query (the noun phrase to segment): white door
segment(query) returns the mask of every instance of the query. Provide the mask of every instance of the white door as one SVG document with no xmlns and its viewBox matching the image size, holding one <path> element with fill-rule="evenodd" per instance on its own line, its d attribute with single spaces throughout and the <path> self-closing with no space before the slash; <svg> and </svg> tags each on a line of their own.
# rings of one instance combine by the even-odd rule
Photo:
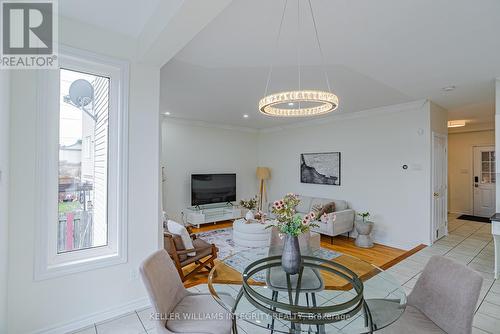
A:
<svg viewBox="0 0 500 334">
<path fill-rule="evenodd" d="M 473 215 L 481 217 L 491 217 L 495 212 L 495 185 L 496 181 L 495 154 L 495 146 L 476 146 L 473 150 L 473 162 L 474 166 L 473 183 L 473 196 L 474 200 L 473 211 Z"/>
<path fill-rule="evenodd" d="M 432 223 L 433 231 L 432 240 L 434 241 L 446 235 L 447 233 L 447 154 L 447 137 L 433 132 L 432 143 L 432 217 L 433 221 Z"/>
</svg>

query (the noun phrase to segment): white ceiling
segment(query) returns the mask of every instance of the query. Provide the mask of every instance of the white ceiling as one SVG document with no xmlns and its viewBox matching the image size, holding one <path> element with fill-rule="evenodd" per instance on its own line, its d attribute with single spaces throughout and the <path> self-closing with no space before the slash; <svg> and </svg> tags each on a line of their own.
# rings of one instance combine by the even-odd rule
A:
<svg viewBox="0 0 500 334">
<path fill-rule="evenodd" d="M 494 90 L 494 78 L 500 76 L 500 0 L 471 1 L 467 0 L 376 0 L 312 0 L 330 80 L 340 100 L 339 112 L 350 112 L 425 98 L 429 98 L 449 111 L 450 119 L 465 118 L 475 122 L 484 122 L 493 120 Z M 273 56 L 273 45 L 282 9 L 283 1 L 253 0 L 233 0 L 231 4 L 188 43 L 186 47 L 161 69 L 161 112 L 169 111 L 172 117 L 200 120 L 256 128 L 264 128 L 301 121 L 270 119 L 258 113 L 257 102 L 264 92 L 268 67 L 272 58 L 276 59 L 271 85 L 271 91 L 297 88 L 297 66 L 296 39 L 297 1 L 290 0 L 278 55 Z M 315 48 L 313 31 L 305 1 L 301 0 L 303 13 L 301 40 L 302 87 L 326 88 L 321 71 L 319 54 Z M 455 84 L 455 91 L 445 93 L 440 88 Z M 249 119 L 243 119 L 242 114 L 250 115 Z"/>
<path fill-rule="evenodd" d="M 111 31 L 135 38 L 139 37 L 146 24 L 160 4 L 170 6 L 172 14 L 183 0 L 142 0 L 138 1 L 132 0 L 61 0 L 59 3 L 59 14 L 63 16 L 83 22 Z M 165 20 L 169 20 L 168 16 Z"/>
</svg>

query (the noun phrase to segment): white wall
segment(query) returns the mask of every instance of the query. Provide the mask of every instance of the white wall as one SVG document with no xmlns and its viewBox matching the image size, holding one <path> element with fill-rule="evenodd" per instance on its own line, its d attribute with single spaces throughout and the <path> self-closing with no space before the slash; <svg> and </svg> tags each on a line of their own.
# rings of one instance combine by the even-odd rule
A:
<svg viewBox="0 0 500 334">
<path fill-rule="evenodd" d="M 232 129 L 198 125 L 190 125 L 186 122 L 181 122 L 171 118 L 165 117 L 162 123 L 162 165 L 165 166 L 166 178 L 164 185 L 163 207 L 171 219 L 181 220 L 181 213 L 190 203 L 190 174 L 195 173 L 237 173 L 237 200 L 254 196 L 257 192 L 258 182 L 255 175 L 257 164 L 257 133 Z"/>
<path fill-rule="evenodd" d="M 35 202 L 41 200 L 34 196 L 36 112 L 36 71 L 15 71 L 12 76 L 11 151 L 11 166 L 9 254 L 8 332 L 19 334 L 36 332 L 57 327 L 65 332 L 133 309 L 148 303 L 143 285 L 137 275 L 138 266 L 145 257 L 158 248 L 159 198 L 159 67 L 134 62 L 134 42 L 124 37 L 73 21 L 60 20 L 62 43 L 102 54 L 131 60 L 129 108 L 129 126 L 128 263 L 37 282 L 33 281 L 35 226 L 38 222 L 34 209 Z"/>
<path fill-rule="evenodd" d="M 0 70 L 0 174 L 0 264 L 0 333 L 6 333 L 7 327 L 7 288 L 8 250 L 8 208 L 9 152 L 9 123 L 10 101 L 10 71 L 4 70 Z"/>
<path fill-rule="evenodd" d="M 496 148 L 500 147 L 500 134 L 496 130 L 500 128 L 500 78 L 497 78 L 495 82 L 495 109 L 496 107 L 495 113 L 495 146 Z M 498 185 L 496 188 L 496 212 L 500 212 L 500 188 Z M 497 178 L 498 180 L 498 173 L 500 161 L 500 155 L 496 153 L 496 158 Z"/>
<path fill-rule="evenodd" d="M 439 134 L 446 135 L 448 134 L 447 121 L 448 123 L 448 115 L 447 110 L 439 106 L 432 102 L 429 102 L 430 110 L 430 121 L 431 131 Z M 432 135 L 430 133 L 431 137 L 432 139 Z"/>
<path fill-rule="evenodd" d="M 356 211 L 370 211 L 375 222 L 374 238 L 377 242 L 401 248 L 408 249 L 422 243 L 426 244 L 430 243 L 430 126 L 431 120 L 429 103 L 422 101 L 414 103 L 370 110 L 358 113 L 361 117 L 338 117 L 321 124 L 317 121 L 315 125 L 262 134 L 259 138 L 259 164 L 271 167 L 273 174 L 268 187 L 270 199 L 275 199 L 289 192 L 295 192 L 300 194 L 347 200 Z M 341 152 L 341 186 L 314 185 L 299 183 L 299 153 L 318 152 Z M 403 164 L 410 166 L 407 170 L 402 169 Z"/>
<path fill-rule="evenodd" d="M 449 165 L 448 169 L 449 191 L 449 211 L 454 213 L 473 214 L 473 146 L 495 145 L 495 131 L 488 130 L 486 131 L 481 131 L 457 133 L 450 133 L 448 136 L 448 153 Z"/>
</svg>

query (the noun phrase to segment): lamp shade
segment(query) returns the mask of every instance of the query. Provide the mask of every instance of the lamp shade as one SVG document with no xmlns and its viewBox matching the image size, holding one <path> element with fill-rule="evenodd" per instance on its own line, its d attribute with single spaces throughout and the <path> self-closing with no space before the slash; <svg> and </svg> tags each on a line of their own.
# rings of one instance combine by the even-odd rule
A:
<svg viewBox="0 0 500 334">
<path fill-rule="evenodd" d="M 270 179 L 271 175 L 270 169 L 267 167 L 257 167 L 256 174 L 257 178 L 260 180 L 265 180 Z"/>
</svg>

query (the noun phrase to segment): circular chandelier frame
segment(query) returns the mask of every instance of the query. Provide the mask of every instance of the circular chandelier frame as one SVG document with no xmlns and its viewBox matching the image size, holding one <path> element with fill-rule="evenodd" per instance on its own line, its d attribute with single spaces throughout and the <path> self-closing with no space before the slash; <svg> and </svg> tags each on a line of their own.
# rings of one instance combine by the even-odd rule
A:
<svg viewBox="0 0 500 334">
<path fill-rule="evenodd" d="M 258 106 L 261 113 L 265 115 L 276 117 L 303 117 L 323 115 L 331 112 L 337 109 L 339 104 L 339 98 L 331 90 L 328 75 L 325 69 L 324 56 L 319 37 L 318 31 L 311 0 L 307 0 L 311 16 L 315 34 L 315 38 L 321 58 L 324 75 L 328 91 L 318 90 L 301 90 L 301 80 L 300 47 L 297 47 L 298 69 L 298 78 L 299 90 L 285 91 L 268 95 L 268 90 L 273 70 L 273 62 L 270 66 L 264 96 L 259 102 Z M 288 0 L 284 0 L 284 4 L 276 40 L 276 47 L 277 49 L 281 34 L 283 23 L 285 16 Z M 300 33 L 300 0 L 297 0 L 297 20 L 298 36 Z M 279 108 L 283 104 L 287 104 L 291 106 L 298 106 L 293 108 Z M 314 104 L 314 106 L 309 105 Z"/>
<path fill-rule="evenodd" d="M 290 91 L 277 93 L 266 96 L 259 101 L 259 108 L 260 112 L 266 115 L 280 117 L 302 117 L 322 115 L 328 113 L 337 109 L 339 103 L 338 98 L 335 94 L 326 91 L 306 90 L 302 90 L 298 91 Z M 300 106 L 298 108 L 279 108 L 277 106 L 282 104 L 295 104 Z M 309 107 L 300 107 L 301 103 L 315 103 L 319 105 Z"/>
</svg>

